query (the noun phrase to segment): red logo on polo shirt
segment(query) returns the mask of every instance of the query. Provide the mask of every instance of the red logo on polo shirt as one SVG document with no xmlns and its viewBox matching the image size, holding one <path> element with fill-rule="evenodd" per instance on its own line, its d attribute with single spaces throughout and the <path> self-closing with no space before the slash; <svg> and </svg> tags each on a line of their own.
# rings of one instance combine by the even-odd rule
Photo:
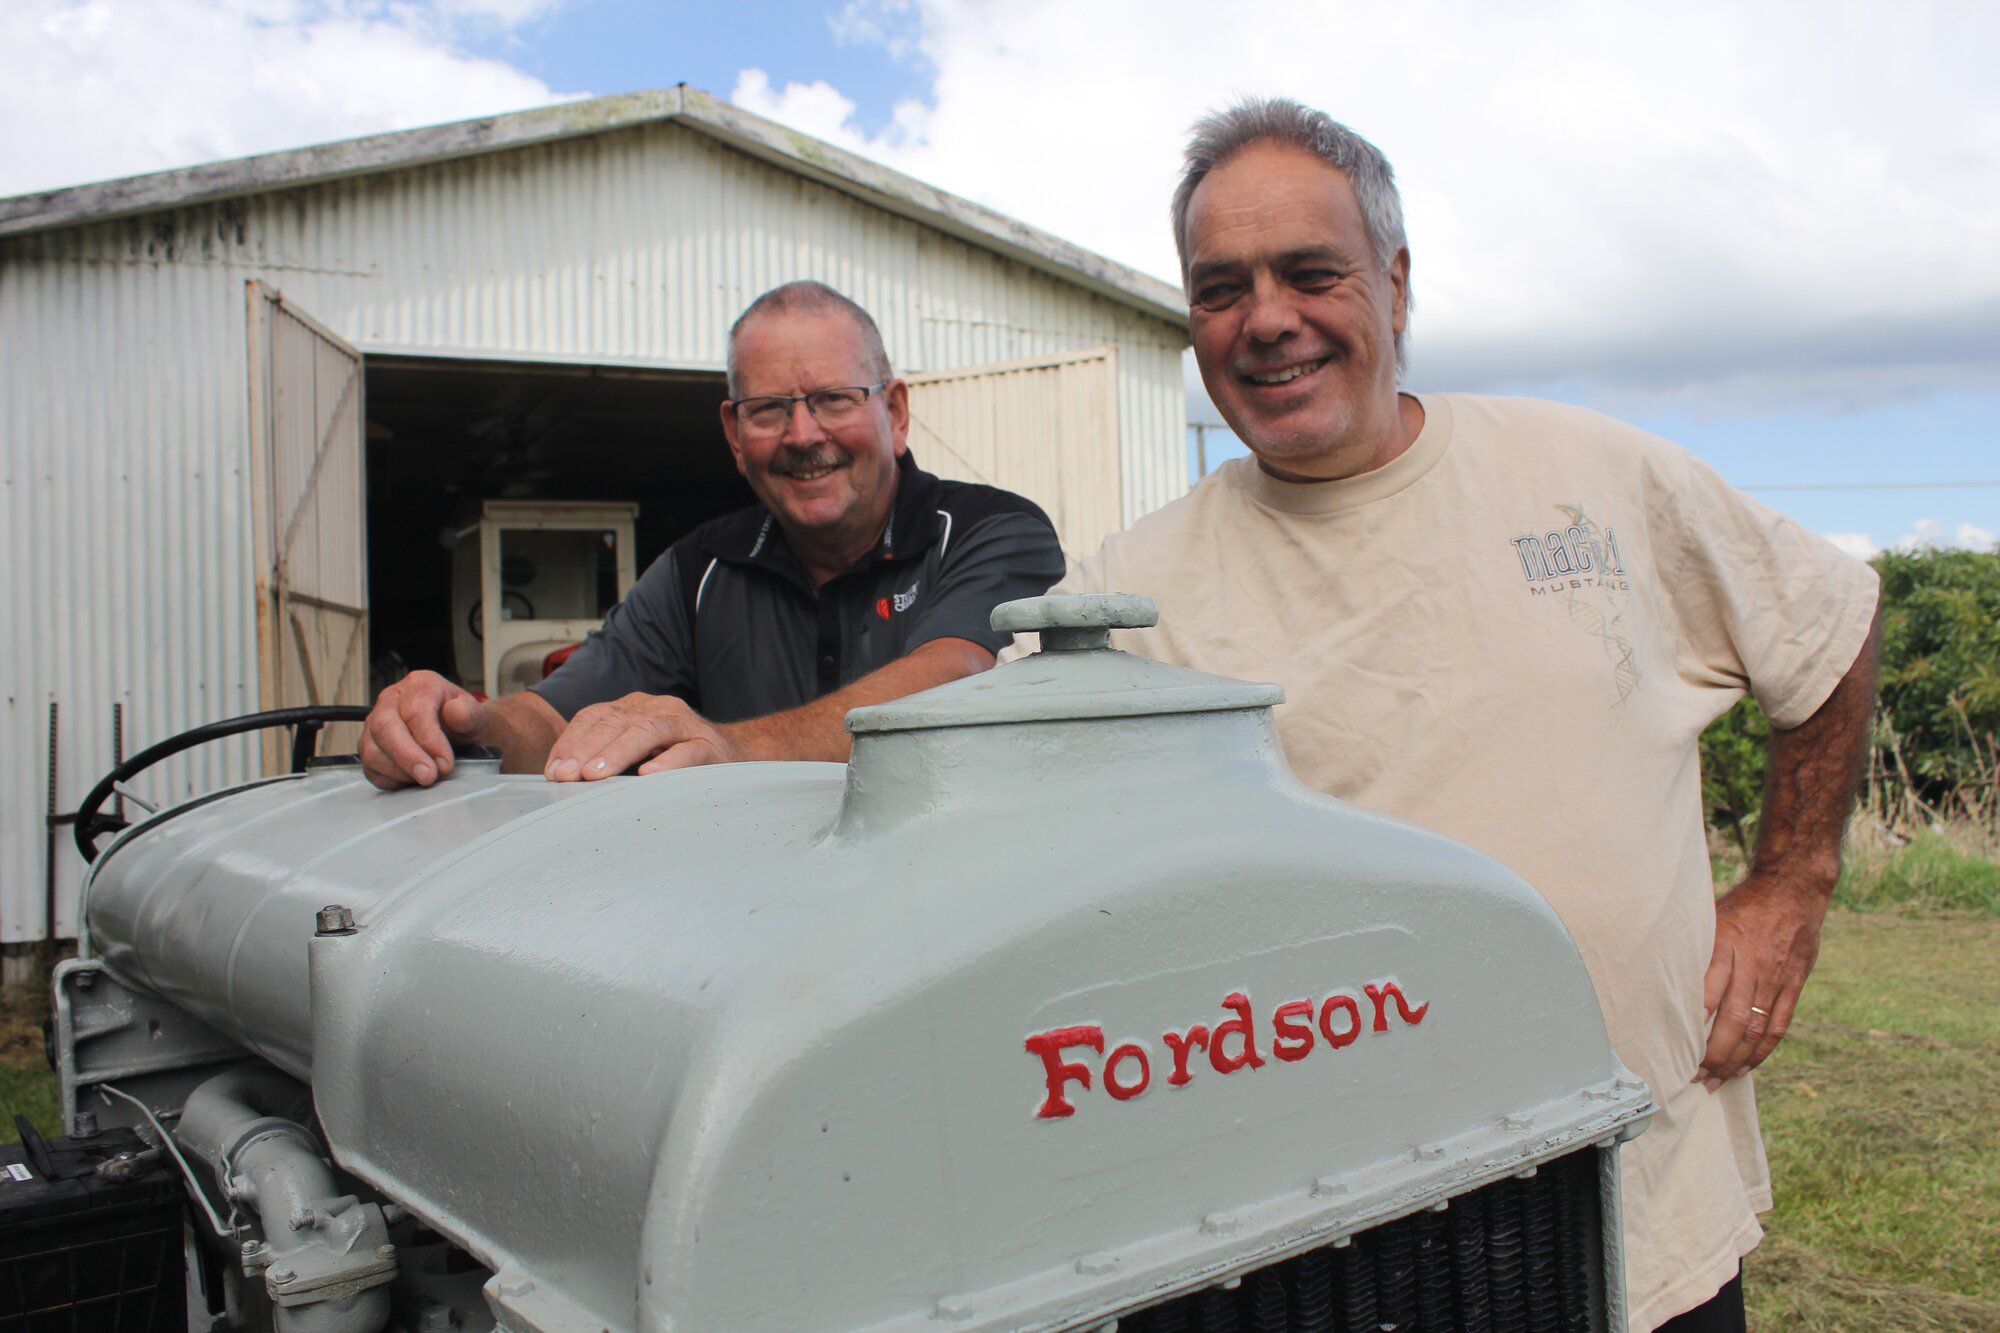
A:
<svg viewBox="0 0 2000 1333">
<path fill-rule="evenodd" d="M 892 613 L 891 600 L 887 597 L 877 598 L 875 606 L 876 614 L 885 621 L 891 618 Z"/>
</svg>

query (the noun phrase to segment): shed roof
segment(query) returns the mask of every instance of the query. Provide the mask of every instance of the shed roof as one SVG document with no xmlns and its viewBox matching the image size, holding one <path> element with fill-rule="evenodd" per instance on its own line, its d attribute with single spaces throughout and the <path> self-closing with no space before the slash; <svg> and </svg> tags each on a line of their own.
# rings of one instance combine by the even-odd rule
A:
<svg viewBox="0 0 2000 1333">
<path fill-rule="evenodd" d="M 684 84 L 361 138 L 0 199 L 0 237 L 32 233 L 256 193 L 260 194 L 671 120 L 782 168 L 1090 289 L 1185 329 L 1187 309 L 1177 288 L 998 212 L 738 108 Z"/>
</svg>

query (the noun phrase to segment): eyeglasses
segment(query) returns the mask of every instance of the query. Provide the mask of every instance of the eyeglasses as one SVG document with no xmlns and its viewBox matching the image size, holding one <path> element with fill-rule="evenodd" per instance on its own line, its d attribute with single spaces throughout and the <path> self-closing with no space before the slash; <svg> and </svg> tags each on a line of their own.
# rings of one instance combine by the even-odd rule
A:
<svg viewBox="0 0 2000 1333">
<path fill-rule="evenodd" d="M 870 396 L 882 390 L 891 380 L 886 379 L 873 385 L 828 387 L 797 396 L 771 395 L 731 401 L 730 406 L 743 429 L 762 435 L 782 434 L 792 418 L 795 404 L 804 403 L 812 417 L 823 427 L 832 428 L 845 424 L 857 416 Z"/>
</svg>

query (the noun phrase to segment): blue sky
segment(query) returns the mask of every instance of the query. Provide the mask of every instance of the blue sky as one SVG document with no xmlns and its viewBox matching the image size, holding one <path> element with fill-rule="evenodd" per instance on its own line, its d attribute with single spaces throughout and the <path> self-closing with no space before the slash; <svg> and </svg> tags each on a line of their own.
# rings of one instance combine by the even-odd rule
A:
<svg viewBox="0 0 2000 1333">
<path fill-rule="evenodd" d="M 1882 548 L 1912 536 L 1941 545 L 1979 545 L 1959 533 L 1964 524 L 1988 534 L 2000 533 L 2000 394 L 1945 390 L 1908 401 L 1853 408 L 1718 412 L 1650 405 L 1636 406 L 1558 382 L 1525 390 L 1605 410 L 1695 450 L 1729 481 L 1824 535 L 1864 533 Z M 1208 465 L 1248 452 L 1223 430 L 1206 435 Z M 1919 485 L 1915 483 L 1985 481 L 1984 487 Z"/>
<path fill-rule="evenodd" d="M 1914 401 L 1853 410 L 1710 416 L 1671 411 L 1633 415 L 1638 424 L 1696 449 L 1732 482 L 1821 532 L 1873 531 L 1885 545 L 1892 535 L 1914 532 L 1925 521 L 1939 524 L 1944 535 L 1955 534 L 1958 523 L 1971 523 L 1990 533 L 2000 529 L 2000 394 L 1945 391 Z M 1850 486 L 1888 481 L 1907 484 L 1957 480 L 1989 482 L 1986 488 L 1939 489 L 1797 490 L 1801 486 Z"/>
<path fill-rule="evenodd" d="M 793 0 L 749 6 L 736 10 L 684 0 L 578 0 L 574 4 L 548 10 L 515 29 L 473 31 L 467 48 L 513 65 L 556 89 L 605 93 L 685 83 L 727 95 L 745 67 L 762 68 L 775 84 L 808 83 L 833 77 L 856 104 L 855 122 L 866 134 L 880 133 L 898 102 L 924 96 L 928 90 L 927 68 L 920 55 L 892 56 L 884 42 L 841 30 L 844 6 Z"/>
<path fill-rule="evenodd" d="M 1578 0 L 1500 7 L 1468 0 L 1412 0 L 1393 6 L 1322 0 L 1265 0 L 1253 13 L 1199 0 L 852 0 L 719 5 L 667 0 L 10 0 L 0 8 L 0 113 L 15 130 L 0 147 L 0 195 L 600 94 L 688 82 L 1164 278 L 1175 270 L 1164 214 L 1185 126 L 1198 113 L 1245 92 L 1283 92 L 1324 107 L 1378 143 L 1398 167 L 1414 257 L 1413 387 L 1539 394 L 1598 407 L 1689 445 L 1739 485 L 1854 489 L 1757 490 L 1758 497 L 1858 551 L 1919 539 L 1985 546 L 2000 529 L 2000 486 L 2000 448 L 2000 102 L 1984 55 L 2000 46 L 2000 8 L 1911 0 L 1894 10 L 1782 0 L 1609 7 Z M 1191 418 L 1213 413 L 1192 384 Z"/>
</svg>

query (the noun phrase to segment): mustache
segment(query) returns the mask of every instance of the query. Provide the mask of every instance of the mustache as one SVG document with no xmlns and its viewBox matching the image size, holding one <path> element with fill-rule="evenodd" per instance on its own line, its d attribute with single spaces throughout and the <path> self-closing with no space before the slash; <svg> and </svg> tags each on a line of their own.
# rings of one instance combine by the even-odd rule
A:
<svg viewBox="0 0 2000 1333">
<path fill-rule="evenodd" d="M 789 476 L 801 473 L 840 467 L 847 461 L 845 456 L 839 449 L 826 445 L 807 448 L 785 447 L 771 462 L 769 470 L 775 474 Z"/>
</svg>

